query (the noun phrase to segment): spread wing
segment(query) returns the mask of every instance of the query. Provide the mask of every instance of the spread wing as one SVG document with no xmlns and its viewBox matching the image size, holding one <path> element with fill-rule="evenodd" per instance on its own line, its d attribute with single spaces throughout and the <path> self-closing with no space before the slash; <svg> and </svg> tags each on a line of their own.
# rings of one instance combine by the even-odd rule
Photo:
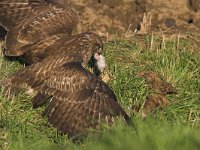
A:
<svg viewBox="0 0 200 150">
<path fill-rule="evenodd" d="M 85 134 L 88 129 L 91 128 L 98 129 L 100 125 L 105 123 L 110 125 L 115 123 L 116 118 L 121 116 L 125 118 L 123 119 L 129 120 L 129 117 L 119 104 L 114 93 L 106 84 L 84 68 L 82 67 L 81 62 L 71 58 L 72 59 L 58 68 L 58 64 L 62 63 L 62 59 L 56 61 L 50 62 L 46 65 L 42 62 L 31 65 L 20 71 L 10 78 L 7 78 L 12 82 L 6 82 L 6 85 L 11 84 L 13 88 L 19 88 L 21 84 L 32 88 L 36 94 L 33 99 L 32 103 L 34 108 L 39 106 L 46 102 L 47 99 L 51 98 L 51 101 L 43 113 L 43 116 L 47 116 L 50 123 L 56 128 L 63 133 L 66 133 L 72 137 L 82 134 Z"/>
<path fill-rule="evenodd" d="M 35 63 L 24 68 L 16 72 L 16 73 L 0 82 L 5 87 L 5 91 L 13 94 L 17 92 L 22 89 L 27 89 L 31 88 L 34 90 L 39 87 L 43 84 L 45 80 L 51 76 L 51 72 L 52 72 L 57 68 L 68 62 L 75 61 L 81 61 L 81 56 L 74 54 L 67 54 L 61 53 L 61 55 L 53 55 L 53 56 L 43 60 L 43 61 Z"/>
<path fill-rule="evenodd" d="M 84 68 L 82 66 L 80 62 L 69 62 L 59 68 L 57 68 L 47 80 L 43 86 L 38 90 L 39 93 L 35 96 L 33 102 L 33 106 L 36 107 L 40 105 L 48 98 L 52 95 L 52 100 L 43 113 L 43 116 L 47 116 L 50 123 L 59 130 L 63 133 L 67 133 L 68 135 L 73 136 L 84 134 L 89 128 L 93 128 L 98 129 L 101 123 L 105 123 L 110 125 L 114 123 L 116 118 L 123 116 L 126 120 L 130 119 L 126 113 L 119 104 L 115 95 L 111 89 L 102 81 L 95 76 Z"/>
<path fill-rule="evenodd" d="M 23 54 L 22 57 L 27 64 L 32 64 L 40 61 L 54 54 L 59 51 L 58 47 L 57 49 L 51 49 L 49 52 L 50 47 L 54 46 L 55 48 L 55 44 L 59 42 L 60 44 L 59 40 L 63 38 L 67 40 L 68 40 L 69 35 L 60 34 L 57 34 L 50 36 L 42 40 L 30 47 L 30 50 Z M 23 50 L 22 48 L 21 50 Z"/>
<path fill-rule="evenodd" d="M 20 70 L 12 76 L 11 76 L 4 80 L 4 85 L 9 87 L 9 86 L 13 87 L 14 86 L 18 87 L 23 84 L 24 84 L 32 88 L 35 87 L 39 86 L 46 78 L 48 78 L 51 73 L 50 72 L 68 62 L 78 61 L 83 62 L 84 60 L 88 62 L 92 55 L 95 45 L 102 44 L 100 39 L 93 33 L 87 32 L 72 36 L 62 35 L 61 35 L 60 39 L 59 39 L 54 42 L 54 40 L 58 37 L 54 37 L 50 38 L 47 43 L 43 42 L 40 44 L 35 45 L 35 49 L 36 49 L 40 50 L 40 46 L 44 49 L 44 53 L 42 53 L 38 52 L 37 54 L 33 53 L 33 51 L 27 54 L 27 59 L 29 58 L 33 59 L 34 58 L 40 58 L 41 60 L 21 70 Z M 52 40 L 53 44 L 48 43 Z M 14 90 L 12 93 L 15 92 Z M 41 58 L 44 57 L 44 59 Z"/>
<path fill-rule="evenodd" d="M 63 7 L 62 5 L 57 5 L 54 3 L 46 3 L 42 0 L 2 0 L 0 3 L 0 18 L 1 16 L 0 23 L 9 30 L 6 39 L 6 47 L 7 51 L 4 53 L 9 56 L 18 56 L 23 54 L 28 51 L 31 47 L 44 39 L 48 38 L 53 35 L 59 33 L 66 33 L 71 34 L 72 31 L 76 26 L 78 22 L 78 15 L 76 11 L 72 9 L 67 7 Z"/>
<path fill-rule="evenodd" d="M 29 51 L 22 55 L 23 58 L 27 64 L 30 64 L 38 62 L 44 60 L 42 59 L 46 59 L 51 60 L 51 59 L 55 60 L 56 59 L 51 56 L 57 55 L 61 56 L 60 57 L 68 55 L 67 56 L 73 55 L 74 58 L 74 54 L 79 55 L 87 55 L 88 52 L 91 53 L 93 47 L 90 45 L 95 44 L 94 41 L 92 41 L 89 34 L 92 34 L 88 32 L 87 32 L 79 34 L 71 36 L 67 34 L 57 34 L 43 40 L 32 46 Z"/>
<path fill-rule="evenodd" d="M 47 5 L 52 4 L 53 6 L 62 7 L 63 7 L 64 1 L 65 0 L 1 0 L 0 3 L 0 24 L 1 24 L 8 30 L 12 29 L 14 27 L 21 21 L 25 19 L 27 19 L 45 11 L 53 9 Z"/>
</svg>

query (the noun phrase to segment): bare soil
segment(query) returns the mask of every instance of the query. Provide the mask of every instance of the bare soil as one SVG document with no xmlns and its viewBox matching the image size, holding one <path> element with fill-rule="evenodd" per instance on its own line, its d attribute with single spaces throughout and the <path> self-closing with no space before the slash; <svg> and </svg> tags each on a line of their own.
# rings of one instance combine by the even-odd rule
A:
<svg viewBox="0 0 200 150">
<path fill-rule="evenodd" d="M 125 34 L 128 30 L 131 35 L 136 29 L 140 28 L 140 24 L 142 21 L 144 13 L 150 13 L 151 17 L 151 26 L 152 30 L 160 28 L 163 29 L 174 28 L 182 30 L 200 31 L 200 0 L 179 0 L 181 1 L 175 0 L 143 0 L 69 0 L 64 2 L 75 8 L 79 11 L 81 17 L 81 21 L 78 30 L 79 32 L 89 30 L 94 31 L 100 34 L 107 35 L 116 35 Z"/>
<path fill-rule="evenodd" d="M 80 23 L 77 29 L 77 32 L 90 31 L 94 31 L 99 34 L 108 38 L 112 38 L 114 36 L 127 34 L 127 31 L 131 36 L 136 29 L 140 29 L 141 23 L 142 22 L 144 13 L 150 13 L 151 18 L 151 31 L 157 29 L 166 30 L 170 28 L 177 29 L 181 31 L 187 31 L 200 32 L 200 0 L 63 0 L 66 5 L 73 7 L 79 12 L 80 16 Z M 5 31 L 0 28 L 0 37 L 5 36 Z"/>
</svg>

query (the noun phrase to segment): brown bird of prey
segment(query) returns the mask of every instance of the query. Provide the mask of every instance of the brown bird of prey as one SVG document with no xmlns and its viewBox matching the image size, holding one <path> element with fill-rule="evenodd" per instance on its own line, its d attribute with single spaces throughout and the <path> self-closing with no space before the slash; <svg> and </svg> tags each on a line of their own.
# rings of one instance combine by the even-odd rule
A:
<svg viewBox="0 0 200 150">
<path fill-rule="evenodd" d="M 117 99 L 113 91 L 102 80 L 84 68 L 93 57 L 96 61 L 97 66 L 101 71 L 105 66 L 104 58 L 102 52 L 103 45 L 99 36 L 91 32 L 87 32 L 69 37 L 68 36 L 64 36 L 46 49 L 46 54 L 49 51 L 56 50 L 57 52 L 43 59 L 39 62 L 33 64 L 19 71 L 12 76 L 4 80 L 4 85 L 9 86 L 11 91 L 16 91 L 20 88 L 24 88 L 33 93 L 34 95 L 32 103 L 35 109 L 50 100 L 50 101 L 42 116 L 46 116 L 51 124 L 60 131 L 67 134 L 72 137 L 87 133 L 87 130 L 91 128 L 96 129 L 100 128 L 101 123 L 111 125 L 115 123 L 116 119 L 120 116 L 126 120 L 129 120 L 129 117 L 117 101 Z"/>
<path fill-rule="evenodd" d="M 6 38 L 5 49 L 5 56 L 22 56 L 22 57 L 28 65 L 41 60 L 40 55 L 46 53 L 41 50 L 45 50 L 45 46 L 47 47 L 52 44 L 58 40 L 65 34 L 71 35 L 72 30 L 75 28 L 78 23 L 79 18 L 77 12 L 73 9 L 67 7 L 61 3 L 61 0 L 0 0 L 0 23 L 8 32 Z"/>
</svg>

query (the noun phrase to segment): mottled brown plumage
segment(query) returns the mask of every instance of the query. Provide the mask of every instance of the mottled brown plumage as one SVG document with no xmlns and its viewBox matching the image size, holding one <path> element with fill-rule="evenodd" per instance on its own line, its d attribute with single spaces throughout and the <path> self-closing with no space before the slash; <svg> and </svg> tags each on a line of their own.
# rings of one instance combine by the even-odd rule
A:
<svg viewBox="0 0 200 150">
<path fill-rule="evenodd" d="M 41 53 L 47 47 L 55 42 L 62 37 L 62 34 L 66 34 L 70 35 L 72 31 L 76 26 L 78 22 L 78 15 L 76 11 L 63 5 L 57 0 L 0 0 L 0 24 L 4 26 L 8 31 L 6 38 L 6 42 L 5 49 L 6 47 L 5 55 L 10 56 L 19 56 L 23 55 L 22 57 L 30 64 L 39 60 L 41 58 L 36 58 L 38 52 Z"/>
<path fill-rule="evenodd" d="M 64 133 L 67 133 L 71 136 L 84 133 L 88 128 L 98 128 L 100 125 L 100 123 L 113 124 L 116 117 L 122 116 L 128 119 L 128 116 L 122 108 L 117 102 L 116 96 L 108 86 L 99 79 L 89 72 L 84 69 L 79 62 L 66 63 L 63 67 L 57 69 L 47 81 L 40 89 L 40 94 L 53 96 L 52 100 L 44 112 L 43 115 L 48 117 L 49 122 L 53 124 L 56 128 Z"/>
<path fill-rule="evenodd" d="M 22 79 L 24 83 L 28 84 L 31 88 L 35 83 L 40 82 L 40 79 L 43 80 L 50 75 L 50 72 L 52 72 L 57 68 L 62 66 L 66 63 L 70 62 L 74 62 L 78 61 L 83 63 L 84 66 L 86 66 L 89 60 L 92 56 L 94 52 L 100 50 L 98 49 L 102 49 L 103 45 L 101 39 L 95 34 L 91 32 L 85 32 L 80 34 L 69 37 L 67 35 L 50 46 L 46 49 L 45 48 L 45 53 L 51 53 L 41 61 L 33 64 L 17 72 L 13 77 L 7 79 L 12 79 L 12 86 L 21 82 L 20 78 L 21 79 Z M 51 52 L 55 49 L 54 53 Z M 36 85 L 33 86 L 36 87 Z"/>
<path fill-rule="evenodd" d="M 95 53 L 101 54 L 101 50 L 103 46 L 101 39 L 95 34 L 90 32 L 86 32 L 70 37 L 63 37 L 50 46 L 45 51 L 45 53 L 51 52 L 53 48 L 57 52 L 52 54 L 38 62 L 27 67 L 19 71 L 15 74 L 4 81 L 5 85 L 9 86 L 13 90 L 21 88 L 29 89 L 30 88 L 34 91 L 34 95 L 32 103 L 35 109 L 47 101 L 47 99 L 52 99 L 43 113 L 43 116 L 48 117 L 48 121 L 62 133 L 66 133 L 72 137 L 75 136 L 86 133 L 89 128 L 93 128 L 98 129 L 101 123 L 114 124 L 116 118 L 123 116 L 127 121 L 129 117 L 119 104 L 115 95 L 111 89 L 104 82 L 87 70 L 84 67 Z"/>
</svg>

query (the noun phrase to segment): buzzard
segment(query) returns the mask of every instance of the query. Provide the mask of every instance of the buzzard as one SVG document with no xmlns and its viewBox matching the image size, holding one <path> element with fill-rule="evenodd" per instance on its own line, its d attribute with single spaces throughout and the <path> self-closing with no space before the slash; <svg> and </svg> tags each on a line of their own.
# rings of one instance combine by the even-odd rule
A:
<svg viewBox="0 0 200 150">
<path fill-rule="evenodd" d="M 32 99 L 33 108 L 36 108 L 50 101 L 43 113 L 43 116 L 47 117 L 49 122 L 56 128 L 63 133 L 65 133 L 72 137 L 87 133 L 87 130 L 91 128 L 98 129 L 102 123 L 110 125 L 114 124 L 116 119 L 120 116 L 129 121 L 129 117 L 117 101 L 117 99 L 114 93 L 109 86 L 105 84 L 102 80 L 90 72 L 85 67 L 93 57 L 99 69 L 103 69 L 105 66 L 104 58 L 102 54 L 103 45 L 100 37 L 91 32 L 86 32 L 81 34 L 70 36 L 64 36 L 46 49 L 45 53 L 51 52 L 52 50 L 56 50 L 56 52 L 44 58 L 40 61 L 26 67 L 3 81 L 5 86 L 13 92 L 17 91 L 22 88 L 26 89 L 33 94 L 33 101 Z"/>
<path fill-rule="evenodd" d="M 20 56 L 24 59 L 27 64 L 32 64 L 32 63 L 40 61 L 41 58 L 37 56 L 40 56 L 42 54 L 46 55 L 50 53 L 43 52 L 44 49 L 50 45 L 51 45 L 58 40 L 63 36 L 70 35 L 78 23 L 79 19 L 78 14 L 74 9 L 67 7 L 60 2 L 60 0 L 0 0 L 0 24 L 5 27 L 8 32 L 6 37 L 5 52 L 5 56 Z"/>
</svg>

